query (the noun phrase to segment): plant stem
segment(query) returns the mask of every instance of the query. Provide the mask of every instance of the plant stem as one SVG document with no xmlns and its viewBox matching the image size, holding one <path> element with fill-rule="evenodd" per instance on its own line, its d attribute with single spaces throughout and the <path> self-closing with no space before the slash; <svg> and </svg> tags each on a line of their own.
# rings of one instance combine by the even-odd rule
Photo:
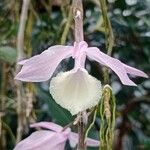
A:
<svg viewBox="0 0 150 150">
<path fill-rule="evenodd" d="M 21 12 L 19 28 L 18 32 L 17 41 L 17 61 L 19 61 L 23 59 L 24 57 L 24 35 L 26 23 L 28 11 L 30 0 L 23 0 L 23 3 Z M 19 142 L 20 141 L 22 137 L 23 127 L 23 113 L 22 106 L 23 100 L 22 102 L 23 98 L 23 86 L 21 82 L 17 81 L 16 80 L 16 84 L 17 100 L 17 107 L 18 121 L 17 134 L 17 138 L 16 142 Z M 16 66 L 16 71 L 15 73 L 17 74 L 19 72 L 20 68 L 21 67 Z"/>
<path fill-rule="evenodd" d="M 78 114 L 80 119 L 79 118 L 78 125 L 78 136 L 79 134 L 78 145 L 77 150 L 86 150 L 85 136 L 85 124 L 83 116 L 84 116 L 82 113 L 82 112 Z"/>
<path fill-rule="evenodd" d="M 6 123 L 2 121 L 2 125 L 3 127 L 8 133 L 13 143 L 14 145 L 16 140 L 14 135 L 11 129 Z"/>
<path fill-rule="evenodd" d="M 83 11 L 82 0 L 73 0 L 73 12 L 75 27 L 74 26 L 75 30 L 75 34 L 74 32 L 75 36 L 75 41 L 78 42 L 83 41 L 84 40 L 83 33 Z"/>
<path fill-rule="evenodd" d="M 106 0 L 99 0 L 101 7 L 103 20 L 104 22 L 105 30 L 106 42 L 107 54 L 110 55 L 111 55 L 114 43 L 114 37 L 111 24 L 109 18 L 107 14 L 107 7 Z"/>
<path fill-rule="evenodd" d="M 83 9 L 82 0 L 73 0 L 73 14 L 75 26 L 74 27 L 75 30 L 74 31 L 75 40 L 78 44 L 79 42 L 84 40 L 83 31 Z M 86 145 L 84 141 L 85 139 L 85 124 L 84 119 L 83 115 L 84 116 L 82 112 L 81 112 L 78 114 L 79 118 L 78 127 L 78 131 L 79 137 L 77 150 L 86 150 Z"/>
<path fill-rule="evenodd" d="M 70 6 L 69 11 L 69 13 L 65 27 L 61 38 L 61 43 L 62 45 L 65 44 L 69 30 L 71 25 L 72 19 L 72 6 Z"/>
<path fill-rule="evenodd" d="M 1 97 L 0 102 L 0 140 L 1 138 L 0 143 L 0 149 L 6 149 L 6 144 L 7 146 L 6 139 L 6 132 L 3 127 L 2 124 L 3 117 L 5 113 L 6 98 L 5 96 L 6 92 L 7 78 L 7 74 L 6 72 L 7 68 L 6 68 L 7 66 L 5 62 L 2 62 L 2 74 L 1 79 L 2 83 L 1 81 L 0 93 Z"/>
<path fill-rule="evenodd" d="M 17 60 L 19 61 L 24 58 L 24 49 L 23 51 L 24 47 L 24 35 L 26 23 L 28 14 L 28 11 L 30 0 L 23 0 L 22 10 L 21 12 L 20 21 L 17 40 L 17 45 L 18 55 Z"/>
<path fill-rule="evenodd" d="M 111 23 L 107 14 L 107 7 L 106 0 L 99 0 L 99 1 L 101 8 L 103 20 L 105 31 L 106 44 L 107 54 L 110 55 L 112 54 L 112 51 L 114 43 L 114 37 L 111 25 Z M 104 70 L 104 83 L 107 84 L 109 83 L 109 72 L 108 68 L 105 67 Z"/>
</svg>

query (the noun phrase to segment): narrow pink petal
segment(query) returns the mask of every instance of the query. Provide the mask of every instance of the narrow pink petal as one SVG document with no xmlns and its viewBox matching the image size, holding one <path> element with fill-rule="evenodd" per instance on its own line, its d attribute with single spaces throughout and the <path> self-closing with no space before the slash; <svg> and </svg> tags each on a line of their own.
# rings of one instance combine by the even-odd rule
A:
<svg viewBox="0 0 150 150">
<path fill-rule="evenodd" d="M 96 147 L 98 147 L 100 145 L 100 141 L 89 138 L 86 139 L 87 146 Z"/>
<path fill-rule="evenodd" d="M 23 60 L 22 60 L 18 62 L 19 65 L 23 65 L 29 60 L 27 59 Z"/>
<path fill-rule="evenodd" d="M 133 67 L 129 66 L 125 64 L 123 64 L 125 68 L 127 73 L 137 76 L 148 78 L 148 75 L 144 73 L 144 72 Z"/>
<path fill-rule="evenodd" d="M 109 67 L 117 74 L 121 81 L 124 85 L 136 86 L 136 84 L 128 78 L 127 72 L 123 64 L 117 59 L 111 57 L 102 52 L 97 48 L 96 47 L 92 47 L 87 49 L 87 54 L 89 58 L 90 56 L 90 58 L 95 60 L 100 63 L 108 67 Z"/>
<path fill-rule="evenodd" d="M 73 47 L 71 46 L 67 46 L 57 45 L 49 48 L 40 54 L 32 57 L 26 61 L 21 62 L 20 64 L 23 64 L 23 66 L 20 72 L 16 75 L 15 79 L 23 81 L 34 82 L 39 82 L 48 80 L 52 75 L 55 70 L 60 62 L 64 59 L 70 57 L 72 53 Z"/>
<path fill-rule="evenodd" d="M 42 130 L 44 131 L 37 131 L 31 134 L 30 136 L 18 143 L 14 149 L 15 150 L 64 150 L 66 140 L 68 139 L 59 133 L 57 133 L 50 131 L 46 131 Z"/>
<path fill-rule="evenodd" d="M 78 143 L 78 139 L 79 137 L 77 133 L 71 132 L 69 136 L 69 142 L 71 147 L 75 147 Z"/>
<path fill-rule="evenodd" d="M 69 142 L 71 147 L 75 147 L 78 143 L 78 139 L 79 137 L 77 133 L 71 132 L 69 136 Z M 98 147 L 100 144 L 100 142 L 96 140 L 89 138 L 87 138 L 86 141 L 87 146 L 96 147 Z"/>
<path fill-rule="evenodd" d="M 39 127 L 48 129 L 58 132 L 62 131 L 63 128 L 60 126 L 52 122 L 38 122 L 40 123 L 35 123 L 30 125 L 30 127 L 34 128 Z"/>
</svg>

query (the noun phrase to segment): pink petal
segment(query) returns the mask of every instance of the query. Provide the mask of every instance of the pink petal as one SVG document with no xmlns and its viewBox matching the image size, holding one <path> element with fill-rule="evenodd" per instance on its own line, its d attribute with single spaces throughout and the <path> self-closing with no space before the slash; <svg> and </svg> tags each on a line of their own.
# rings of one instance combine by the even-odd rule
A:
<svg viewBox="0 0 150 150">
<path fill-rule="evenodd" d="M 50 131 L 44 131 L 40 130 L 42 131 L 37 131 L 31 134 L 30 136 L 18 143 L 14 149 L 15 150 L 64 150 L 66 139 L 67 141 L 67 138 L 59 133 L 57 133 Z"/>
<path fill-rule="evenodd" d="M 69 136 L 69 140 L 71 147 L 75 147 L 78 143 L 78 137 L 79 137 L 77 133 L 71 132 Z M 89 138 L 87 138 L 86 141 L 87 146 L 96 147 L 98 147 L 100 144 L 100 142 L 96 140 Z"/>
<path fill-rule="evenodd" d="M 69 136 L 69 142 L 71 147 L 75 147 L 78 143 L 78 134 L 73 132 L 71 132 Z"/>
<path fill-rule="evenodd" d="M 39 82 L 48 80 L 52 75 L 55 70 L 60 62 L 64 59 L 70 57 L 72 53 L 73 48 L 72 46 L 68 46 L 56 45 L 57 46 L 53 46 L 44 51 L 40 54 L 32 57 L 29 59 L 23 61 L 18 64 L 22 64 L 23 66 L 20 72 L 16 75 L 15 79 L 23 81 L 35 82 Z"/>
<path fill-rule="evenodd" d="M 111 57 L 107 55 L 102 52 L 97 48 L 96 47 L 92 47 L 87 49 L 87 53 L 88 57 L 89 57 L 106 66 L 109 67 L 117 74 L 121 81 L 124 85 L 129 85 L 133 86 L 137 85 L 132 81 L 129 78 L 127 74 L 128 73 L 132 73 L 130 72 L 133 71 L 133 69 L 132 67 L 127 67 L 129 66 L 125 65 L 117 59 Z M 142 71 L 141 70 L 139 74 L 139 70 L 135 69 L 134 68 L 134 72 L 131 74 L 143 76 L 143 73 L 141 74 Z"/>
<path fill-rule="evenodd" d="M 30 127 L 35 128 L 39 127 L 48 129 L 58 132 L 62 131 L 63 128 L 60 126 L 52 122 L 38 122 L 40 123 L 35 123 L 30 125 Z"/>
<path fill-rule="evenodd" d="M 148 75 L 146 74 L 142 71 L 127 65 L 122 63 L 123 64 L 125 68 L 127 73 L 137 76 L 148 78 Z"/>
<path fill-rule="evenodd" d="M 100 141 L 89 138 L 86 139 L 87 146 L 94 147 L 98 147 L 100 145 Z"/>
<path fill-rule="evenodd" d="M 23 65 L 29 60 L 27 59 L 23 60 L 22 60 L 18 62 L 19 65 Z"/>
</svg>

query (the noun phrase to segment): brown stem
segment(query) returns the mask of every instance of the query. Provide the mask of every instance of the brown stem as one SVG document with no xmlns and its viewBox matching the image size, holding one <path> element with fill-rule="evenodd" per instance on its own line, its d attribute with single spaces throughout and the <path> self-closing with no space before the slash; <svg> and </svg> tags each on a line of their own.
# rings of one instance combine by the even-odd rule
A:
<svg viewBox="0 0 150 150">
<path fill-rule="evenodd" d="M 28 11 L 30 0 L 23 0 L 23 3 L 21 12 L 19 28 L 18 32 L 17 41 L 17 61 L 18 61 L 24 58 L 24 35 L 25 29 L 27 18 Z M 23 112 L 22 107 L 23 103 L 22 99 L 23 101 L 23 86 L 21 82 L 17 81 L 16 82 L 16 86 L 17 102 L 17 109 L 18 121 L 17 134 L 17 138 L 16 142 L 19 142 L 20 141 L 22 137 L 23 127 Z M 16 70 L 15 73 L 17 74 L 19 72 L 20 68 L 21 67 L 16 66 Z"/>
<path fill-rule="evenodd" d="M 73 13 L 75 25 L 75 34 L 74 32 L 75 36 L 75 41 L 78 42 L 83 41 L 84 40 L 83 33 L 83 11 L 82 0 L 73 0 Z"/>
<path fill-rule="evenodd" d="M 6 132 L 3 127 L 2 124 L 3 117 L 5 114 L 6 100 L 5 93 L 6 95 L 6 90 L 7 80 L 6 82 L 7 78 L 6 68 L 7 70 L 6 66 L 7 68 L 7 66 L 5 62 L 2 62 L 2 75 L 1 79 L 2 83 L 1 81 L 0 97 L 0 103 L 1 101 L 0 106 L 0 139 L 1 137 L 0 144 L 0 149 L 6 149 L 6 144 L 7 146 L 6 139 Z"/>
<path fill-rule="evenodd" d="M 74 25 L 75 31 L 74 29 L 75 40 L 78 44 L 79 42 L 84 40 L 83 31 L 83 9 L 82 0 L 73 0 L 73 14 L 75 26 Z M 78 141 L 78 148 L 76 149 L 81 150 L 86 150 L 86 144 L 84 143 L 85 135 L 85 126 L 83 114 L 82 112 L 78 114 L 79 118 L 78 127 L 79 140 Z"/>
<path fill-rule="evenodd" d="M 19 61 L 24 58 L 24 50 L 23 52 L 24 44 L 24 35 L 27 18 L 27 15 L 29 6 L 30 0 L 23 0 L 22 10 L 21 12 L 20 21 L 18 33 L 17 40 L 17 45 L 18 55 L 17 60 Z"/>
<path fill-rule="evenodd" d="M 78 128 L 78 136 L 79 134 L 78 145 L 77 150 L 86 150 L 85 135 L 85 127 L 84 116 L 82 112 L 77 115 L 79 115 Z"/>
</svg>

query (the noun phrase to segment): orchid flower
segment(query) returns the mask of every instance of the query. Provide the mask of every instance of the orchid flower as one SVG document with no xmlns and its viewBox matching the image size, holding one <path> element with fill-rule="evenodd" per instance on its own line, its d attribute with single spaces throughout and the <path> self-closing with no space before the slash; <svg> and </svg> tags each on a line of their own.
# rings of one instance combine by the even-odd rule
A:
<svg viewBox="0 0 150 150">
<path fill-rule="evenodd" d="M 38 82 L 45 81 L 51 78 L 52 75 L 61 61 L 64 59 L 71 57 L 74 59 L 75 63 L 74 68 L 71 70 L 63 73 L 59 73 L 57 76 L 52 78 L 50 85 L 50 92 L 57 103 L 63 107 L 67 109 L 74 115 L 81 111 L 83 111 L 94 106 L 98 103 L 101 96 L 101 82 L 95 78 L 88 74 L 85 68 L 85 61 L 87 57 L 98 62 L 102 65 L 110 68 L 117 74 L 121 81 L 124 85 L 135 86 L 135 83 L 129 79 L 128 74 L 143 77 L 149 77 L 145 73 L 135 68 L 129 66 L 123 63 L 117 59 L 111 57 L 102 52 L 96 47 L 88 47 L 88 45 L 84 40 L 79 43 L 74 42 L 74 46 L 68 46 L 58 45 L 50 47 L 46 50 L 40 54 L 28 59 L 19 62 L 19 64 L 23 66 L 20 72 L 16 75 L 15 79 L 25 81 L 34 82 Z"/>
<path fill-rule="evenodd" d="M 33 133 L 30 136 L 18 143 L 14 149 L 15 150 L 64 150 L 66 141 L 69 140 L 70 145 L 71 147 L 75 147 L 77 145 L 78 141 L 78 134 L 73 132 L 72 133 L 70 128 L 68 128 L 64 130 L 63 129 L 62 127 L 54 123 L 50 122 L 38 122 L 40 123 L 35 123 L 30 126 L 33 127 L 39 127 L 49 129 L 47 130 L 40 130 Z M 87 146 L 98 147 L 100 143 L 99 141 L 89 138 L 87 138 L 86 141 Z"/>
</svg>

